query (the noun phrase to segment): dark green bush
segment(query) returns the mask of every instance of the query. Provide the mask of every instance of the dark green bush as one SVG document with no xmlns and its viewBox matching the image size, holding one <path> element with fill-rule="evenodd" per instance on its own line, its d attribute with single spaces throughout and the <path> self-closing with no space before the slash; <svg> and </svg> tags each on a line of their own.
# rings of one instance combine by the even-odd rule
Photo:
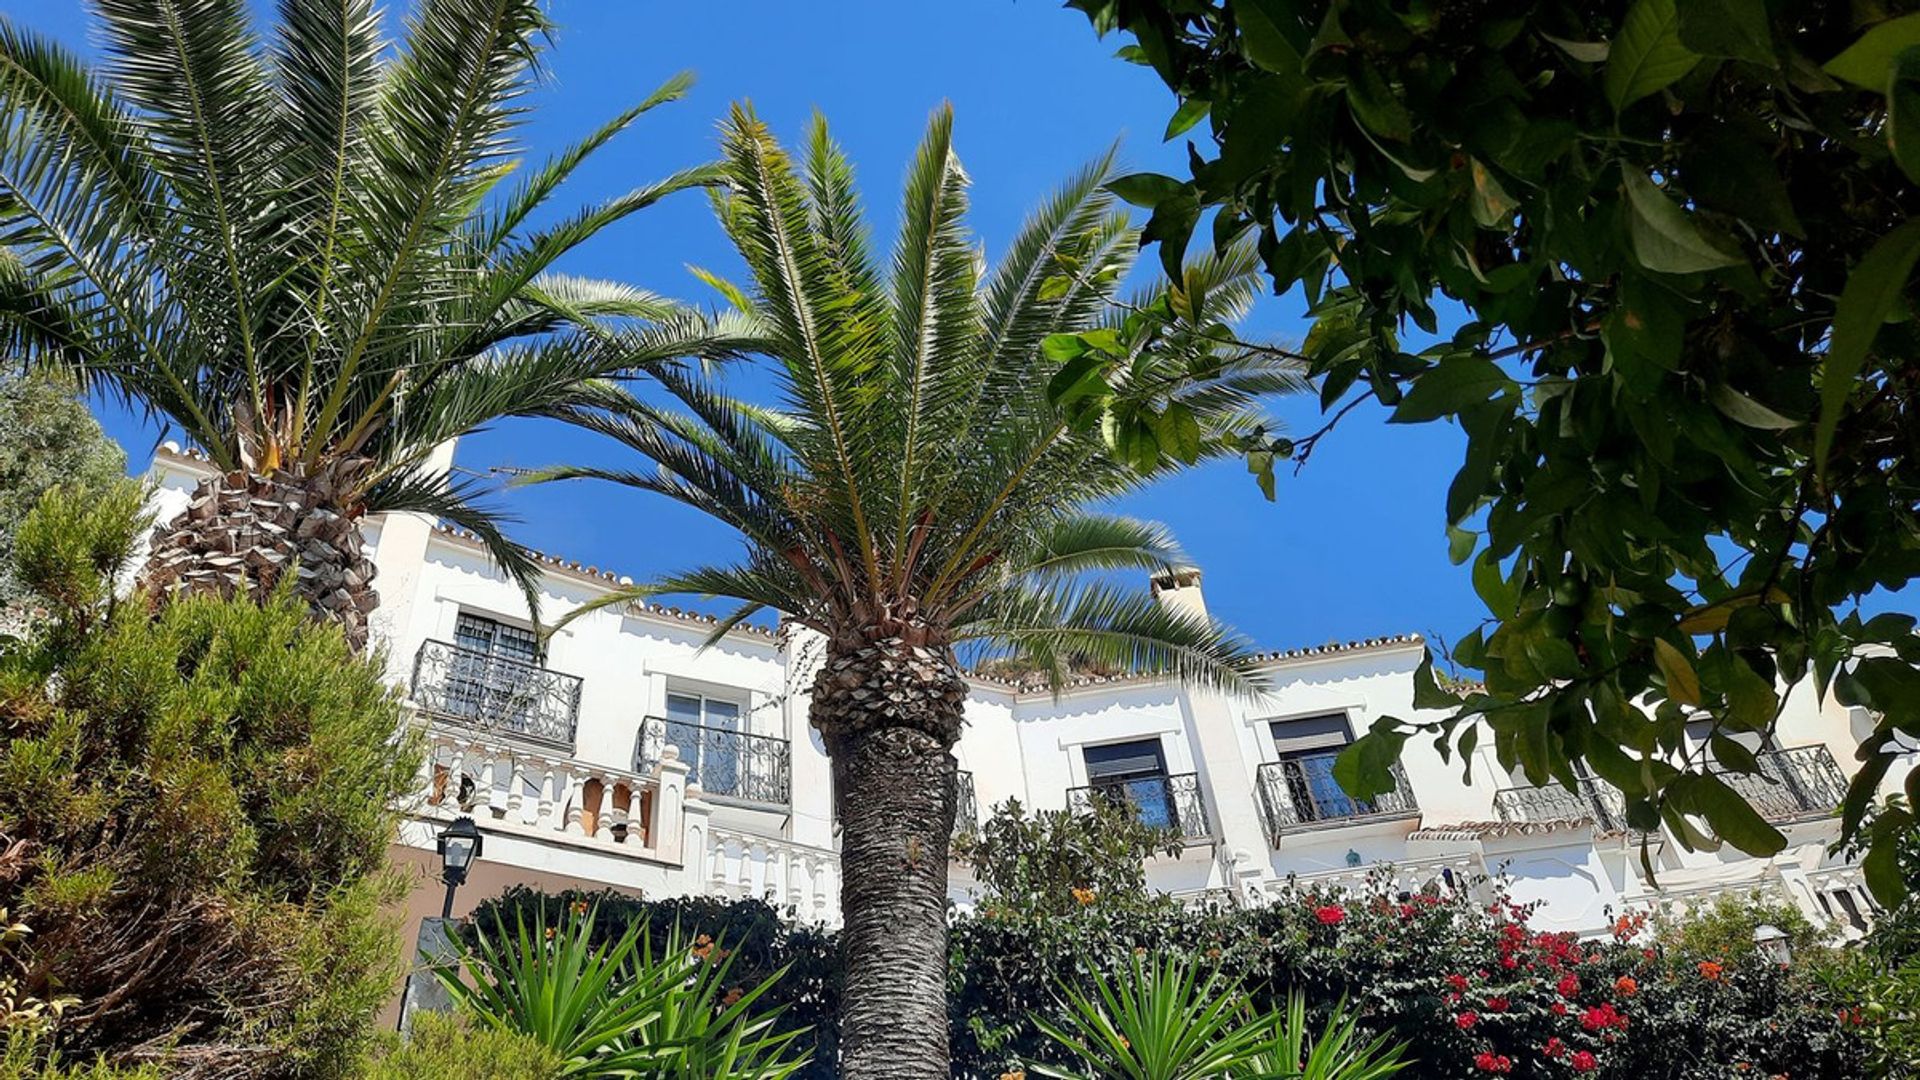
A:
<svg viewBox="0 0 1920 1080">
<path fill-rule="evenodd" d="M 312 624 L 303 605 L 284 595 L 267 605 L 200 599 L 158 605 L 114 600 L 111 587 L 139 527 L 140 490 L 130 483 L 106 492 L 50 494 L 17 534 L 17 566 L 51 615 L 33 635 L 0 652 L 0 863 L 0 904 L 35 928 L 20 952 L 27 991 L 44 995 L 48 986 L 77 999 L 55 1031 L 57 1046 L 69 1060 L 145 1060 L 165 1054 L 167 1076 L 322 1077 L 342 1075 L 358 1057 L 402 955 L 383 907 L 401 882 L 384 865 L 396 798 L 412 787 L 419 758 L 378 660 L 354 656 L 336 630 Z"/>
<path fill-rule="evenodd" d="M 536 1041 L 513 1032 L 474 1027 L 457 1018 L 429 1012 L 414 1015 L 409 1036 L 404 1041 L 394 1034 L 384 1035 L 354 1080 L 549 1080 L 559 1074 L 560 1064 L 554 1054 Z"/>
</svg>

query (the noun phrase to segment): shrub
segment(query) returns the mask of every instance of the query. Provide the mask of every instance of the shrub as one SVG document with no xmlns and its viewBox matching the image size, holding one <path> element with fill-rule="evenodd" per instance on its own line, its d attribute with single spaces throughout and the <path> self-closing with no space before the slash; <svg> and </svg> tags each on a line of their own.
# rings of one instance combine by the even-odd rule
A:
<svg viewBox="0 0 1920 1080">
<path fill-rule="evenodd" d="M 1076 904 L 1059 914 L 1035 915 L 1005 905 L 954 917 L 951 938 L 949 1001 L 955 1076 L 990 1080 L 1051 1058 L 1052 1044 L 1033 1019 L 1065 1020 L 1061 983 L 1083 987 L 1126 970 L 1139 956 L 1206 964 L 1245 987 L 1254 1008 L 1275 1012 L 1297 991 L 1317 1031 L 1346 999 L 1363 1037 L 1385 1036 L 1410 1048 L 1402 1080 L 1540 1080 L 1590 1076 L 1604 1080 L 1704 1080 L 1723 1077 L 1864 1075 L 1867 1049 L 1854 1013 L 1866 999 L 1831 974 L 1850 955 L 1813 945 L 1785 970 L 1751 953 L 1707 961 L 1654 936 L 1643 922 L 1629 921 L 1612 937 L 1593 942 L 1531 929 L 1529 910 L 1501 902 L 1485 906 L 1462 893 L 1399 895 L 1379 885 L 1357 895 L 1298 888 L 1263 906 L 1185 908 L 1170 901 Z M 620 933 L 628 920 L 669 927 L 677 917 L 710 934 L 723 925 L 745 928 L 740 984 L 790 962 L 790 974 L 761 1001 L 813 1026 L 814 1064 L 799 1076 L 820 1080 L 832 1077 L 833 940 L 815 928 L 782 929 L 773 909 L 759 902 L 647 901 L 606 897 L 594 914 L 599 933 Z M 539 904 L 558 911 L 566 900 L 518 889 L 487 907 L 496 911 Z"/>
<path fill-rule="evenodd" d="M 383 1036 L 380 1044 L 358 1072 L 355 1080 L 549 1080 L 560 1075 L 559 1057 L 539 1042 L 516 1032 L 476 1028 L 458 1017 L 422 1011 L 413 1017 L 409 1036 L 404 1040 L 392 1035 Z"/>
<path fill-rule="evenodd" d="M 555 1052 L 562 1077 L 645 1076 L 660 1080 L 786 1080 L 805 1063 L 794 1048 L 802 1033 L 781 1027 L 779 1008 L 758 1009 L 758 1003 L 786 972 L 777 970 L 751 988 L 740 988 L 732 977 L 734 954 L 722 941 L 677 927 L 654 939 L 643 921 L 631 925 L 615 939 L 596 942 L 592 908 L 576 901 L 551 923 L 539 909 L 530 920 L 522 910 L 513 919 L 478 923 L 469 935 L 456 939 L 458 964 L 434 973 L 467 1014 L 490 1028 L 518 1032 Z"/>
<path fill-rule="evenodd" d="M 1177 833 L 1144 825 L 1128 803 L 1120 799 L 1094 799 L 1090 812 L 1042 811 L 1029 815 L 1015 799 L 1001 804 L 977 832 L 964 833 L 953 840 L 954 856 L 968 865 L 984 889 L 982 906 L 1034 915 L 1059 914 L 1097 901 L 1109 908 L 1149 908 L 1162 901 L 1148 888 L 1144 860 L 1157 854 L 1178 855 L 1182 845 Z"/>
<path fill-rule="evenodd" d="M 378 662 L 352 655 L 337 631 L 311 624 L 302 605 L 283 595 L 266 604 L 196 598 L 148 608 L 114 601 L 112 585 L 142 527 L 138 486 L 125 483 L 105 492 L 52 492 L 16 537 L 19 574 L 50 611 L 50 618 L 23 643 L 0 655 L 0 899 L 37 931 L 22 947 L 23 985 L 34 994 L 54 985 L 77 998 L 54 1034 L 60 1048 L 74 1059 L 166 1056 L 167 1076 L 339 1076 L 358 1058 L 402 955 L 382 909 L 401 883 L 383 862 L 394 825 L 391 803 L 412 787 L 418 756 Z"/>
</svg>

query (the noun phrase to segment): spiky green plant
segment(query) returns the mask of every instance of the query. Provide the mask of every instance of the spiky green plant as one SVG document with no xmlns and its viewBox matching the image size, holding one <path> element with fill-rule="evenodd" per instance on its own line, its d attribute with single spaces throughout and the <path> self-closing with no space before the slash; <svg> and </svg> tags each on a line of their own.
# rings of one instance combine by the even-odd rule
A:
<svg viewBox="0 0 1920 1080">
<path fill-rule="evenodd" d="M 1292 993 L 1284 1010 L 1259 1013 L 1241 984 L 1191 959 L 1169 955 L 1155 960 L 1134 956 L 1127 967 L 1111 975 L 1094 971 L 1091 992 L 1064 983 L 1060 991 L 1068 1011 L 1060 1023 L 1036 1016 L 1034 1023 L 1055 1042 L 1072 1064 L 1034 1064 L 1037 1074 L 1062 1080 L 1384 1080 L 1404 1068 L 1403 1050 L 1384 1036 L 1368 1038 L 1359 1031 L 1357 1017 L 1342 1000 L 1316 1037 L 1308 1023 L 1304 996 Z"/>
<path fill-rule="evenodd" d="M 754 322 L 779 399 L 774 407 L 745 403 L 678 371 L 661 375 L 677 406 L 636 398 L 574 413 L 574 420 L 634 451 L 654 468 L 560 467 L 534 479 L 600 479 L 677 499 L 738 530 L 748 545 L 744 561 L 687 571 L 610 595 L 583 611 L 666 590 L 729 597 L 743 603 L 714 633 L 769 608 L 825 639 L 809 712 L 833 760 L 841 807 L 845 973 L 841 1067 L 848 1080 L 948 1075 L 945 967 L 947 852 L 954 812 L 954 746 L 966 695 L 958 649 L 1023 657 L 1058 684 L 1075 664 L 1177 677 L 1217 688 L 1246 688 L 1249 655 L 1236 637 L 1201 615 L 1098 577 L 1109 571 L 1162 571 L 1184 559 L 1165 528 L 1089 508 L 1191 463 L 1234 448 L 1259 420 L 1257 398 L 1299 388 L 1299 376 L 1262 352 L 1223 345 L 1219 327 L 1240 317 L 1254 294 L 1255 257 L 1243 248 L 1195 263 L 1176 286 L 1159 282 L 1128 302 L 1114 296 L 1139 241 L 1103 190 L 1111 161 L 1094 162 L 1039 207 L 991 272 L 966 225 L 968 178 L 952 148 L 950 112 L 937 113 L 910 169 L 891 260 L 872 253 L 849 162 L 817 121 L 797 167 L 757 118 L 742 107 L 724 127 L 726 191 L 717 201 L 721 222 L 752 274 L 752 290 L 712 280 Z M 1048 384 L 1069 385 L 1073 401 L 1111 393 L 1169 432 L 1169 451 L 1112 442 L 1092 414 L 1054 407 Z M 1148 351 L 1136 347 L 1139 309 L 1179 312 L 1181 329 Z M 1087 331 L 1118 363 L 1083 363 L 1073 332 Z"/>
<path fill-rule="evenodd" d="M 713 168 L 694 167 L 544 225 L 549 199 L 586 158 L 654 107 L 683 95 L 689 80 L 681 75 L 516 182 L 516 135 L 550 27 L 540 0 L 426 0 L 408 5 L 403 38 L 389 40 L 387 14 L 372 0 L 278 0 L 276 25 L 257 29 L 243 0 L 91 0 L 105 59 L 97 66 L 0 15 L 0 350 L 66 366 L 182 432 L 223 472 L 201 494 L 230 493 L 202 518 L 182 518 L 159 536 L 147 576 L 159 586 L 264 592 L 298 558 L 300 592 L 361 640 L 374 597 L 354 518 L 379 510 L 424 510 L 476 532 L 506 571 L 530 583 L 535 569 L 465 484 L 427 466 L 434 447 L 502 417 L 538 415 L 573 399 L 595 379 L 706 351 L 712 342 L 699 320 L 640 288 L 555 273 L 556 262 L 588 239 L 673 192 L 711 181 Z M 240 562 L 209 560 L 238 535 Z"/>
<path fill-rule="evenodd" d="M 476 925 L 471 940 L 457 939 L 458 961 L 434 973 L 464 1011 L 483 1027 L 519 1033 L 550 1049 L 562 1062 L 559 1075 L 567 1077 L 641 1076 L 656 1080 L 786 1080 L 806 1062 L 792 1047 L 802 1032 L 778 1030 L 778 1011 L 751 1014 L 756 1001 L 784 972 L 737 993 L 728 992 L 732 963 L 723 945 L 709 941 L 689 942 L 677 930 L 657 947 L 641 924 L 600 945 L 592 944 L 592 910 L 549 923 L 545 912 L 516 912 L 514 924 Z"/>
<path fill-rule="evenodd" d="M 1076 1063 L 1072 1065 L 1038 1063 L 1033 1067 L 1039 1075 L 1068 1080 L 1212 1080 L 1246 1075 L 1258 1057 L 1273 1052 L 1277 1035 L 1259 1021 L 1244 990 L 1228 978 L 1193 961 L 1169 955 L 1154 961 L 1135 955 L 1126 968 L 1112 975 L 1094 971 L 1091 992 L 1064 983 L 1060 990 L 1068 1009 L 1064 1021 L 1058 1024 L 1036 1015 L 1034 1023 Z"/>
</svg>

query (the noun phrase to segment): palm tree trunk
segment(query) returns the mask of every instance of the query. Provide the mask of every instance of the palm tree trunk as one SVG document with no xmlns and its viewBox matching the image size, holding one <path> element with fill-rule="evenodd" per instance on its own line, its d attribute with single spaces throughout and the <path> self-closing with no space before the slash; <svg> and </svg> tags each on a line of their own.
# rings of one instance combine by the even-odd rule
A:
<svg viewBox="0 0 1920 1080">
<path fill-rule="evenodd" d="M 244 595 L 263 600 L 291 572 L 293 591 L 306 601 L 318 619 L 338 623 L 354 651 L 366 647 L 369 615 L 379 604 L 372 583 L 376 570 L 365 554 L 359 520 L 341 505 L 365 463 L 349 462 L 304 475 L 282 471 L 266 476 L 241 471 L 208 477 L 197 486 L 186 510 L 155 530 L 149 558 L 140 576 L 140 585 L 155 595 L 187 594 Z"/>
<path fill-rule="evenodd" d="M 954 819 L 956 763 L 950 752 L 960 730 L 966 689 L 950 651 L 911 647 L 893 639 L 830 655 L 814 686 L 812 715 L 833 760 L 841 813 L 843 987 L 840 1020 L 841 1076 L 846 1080 L 945 1080 L 950 1074 L 946 992 L 948 845 Z"/>
</svg>

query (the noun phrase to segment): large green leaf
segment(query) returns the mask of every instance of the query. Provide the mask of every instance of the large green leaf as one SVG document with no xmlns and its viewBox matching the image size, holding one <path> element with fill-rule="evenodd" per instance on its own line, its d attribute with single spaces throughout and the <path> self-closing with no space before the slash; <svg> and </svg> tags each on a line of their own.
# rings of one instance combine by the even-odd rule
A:
<svg viewBox="0 0 1920 1080">
<path fill-rule="evenodd" d="M 1701 232 L 1682 209 L 1670 199 L 1644 175 L 1632 169 L 1623 174 L 1629 209 L 1629 232 L 1635 255 L 1641 265 L 1656 272 L 1680 274 L 1706 271 L 1738 264 L 1743 261 L 1741 255 L 1724 250 Z"/>
<path fill-rule="evenodd" d="M 1240 29 L 1242 47 L 1248 58 L 1257 66 L 1271 72 L 1284 73 L 1299 70 L 1302 58 L 1300 53 L 1280 29 L 1280 20 L 1285 17 L 1275 0 L 1243 0 L 1233 6 L 1232 11 Z"/>
<path fill-rule="evenodd" d="M 1704 56 L 1742 60 L 1770 67 L 1777 66 L 1765 0 L 1688 0 L 1678 7 L 1680 41 L 1688 48 Z"/>
<path fill-rule="evenodd" d="M 1888 104 L 1887 138 L 1897 163 L 1910 179 L 1920 181 L 1920 45 L 1902 51 L 1894 61 L 1887 88 Z"/>
<path fill-rule="evenodd" d="M 1920 44 L 1920 14 L 1912 14 L 1879 23 L 1868 30 L 1848 48 L 1825 64 L 1823 68 L 1828 74 L 1873 92 L 1884 92 L 1888 76 L 1897 55 Z"/>
<path fill-rule="evenodd" d="M 1395 408 L 1390 422 L 1403 423 L 1427 421 L 1458 412 L 1515 388 L 1517 384 L 1493 362 L 1480 357 L 1460 356 L 1446 359 L 1421 375 Z"/>
<path fill-rule="evenodd" d="M 1628 12 L 1617 38 L 1612 42 L 1604 76 L 1604 92 L 1617 113 L 1629 105 L 1672 84 L 1692 70 L 1701 57 L 1682 43 L 1674 0 L 1636 0 Z"/>
<path fill-rule="evenodd" d="M 1823 469 L 1839 419 L 1879 329 L 1897 311 L 1916 260 L 1920 258 L 1920 221 L 1909 221 L 1876 243 L 1850 273 L 1835 311 L 1830 341 L 1821 376 L 1821 410 L 1816 432 L 1815 459 Z"/>
<path fill-rule="evenodd" d="M 1675 781 L 1674 788 L 1681 789 L 1685 780 L 1684 791 L 1676 791 L 1676 797 L 1686 799 L 1711 826 L 1718 837 L 1751 855 L 1770 856 L 1786 848 L 1786 838 L 1745 799 L 1717 776 L 1709 774 L 1695 774 Z"/>
</svg>

